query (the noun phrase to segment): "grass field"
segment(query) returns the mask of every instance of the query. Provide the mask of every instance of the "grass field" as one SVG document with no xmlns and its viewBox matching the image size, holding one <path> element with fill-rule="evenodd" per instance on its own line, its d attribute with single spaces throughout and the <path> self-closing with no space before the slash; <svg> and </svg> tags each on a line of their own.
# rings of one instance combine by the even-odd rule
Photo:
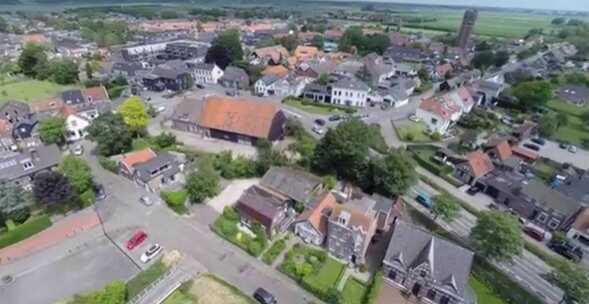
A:
<svg viewBox="0 0 589 304">
<path fill-rule="evenodd" d="M 342 293 L 343 299 L 343 304 L 354 304 L 361 303 L 367 290 L 366 286 L 356 279 L 350 277 L 346 282 L 343 289 Z"/>
<path fill-rule="evenodd" d="M 327 291 L 331 287 L 336 286 L 346 266 L 331 258 L 327 258 L 323 266 L 319 270 L 316 274 L 305 276 L 303 280 L 310 285 L 321 289 Z"/>
<path fill-rule="evenodd" d="M 137 295 L 166 272 L 168 268 L 161 260 L 157 261 L 148 268 L 142 272 L 138 274 L 126 283 L 127 294 L 127 298 L 131 299 Z"/>
<path fill-rule="evenodd" d="M 552 28 L 551 21 L 554 16 L 546 16 L 518 13 L 480 11 L 478 20 L 474 30 L 475 34 L 485 36 L 516 38 L 523 37 L 531 28 L 543 28 L 545 32 L 549 32 Z M 440 10 L 400 13 L 400 16 L 423 18 L 426 20 L 435 18 L 438 20 L 434 21 L 420 23 L 404 24 L 404 26 L 414 28 L 419 28 L 452 32 L 457 32 L 460 26 L 463 16 L 463 10 L 450 10 L 440 9 Z"/>
<path fill-rule="evenodd" d="M 17 226 L 12 230 L 7 231 L 0 234 L 0 248 L 3 248 L 19 242 L 32 236 L 50 227 L 52 223 L 48 215 L 44 215 L 39 217 L 33 217 L 29 218 L 26 222 Z"/>
<path fill-rule="evenodd" d="M 589 110 L 589 106 L 581 107 L 562 101 L 556 99 L 551 101 L 546 105 L 554 111 L 564 113 L 568 115 L 568 124 L 559 128 L 552 138 L 556 140 L 565 141 L 575 145 L 581 146 L 584 141 L 589 141 L 589 129 L 586 123 L 581 119 L 581 114 Z"/>
<path fill-rule="evenodd" d="M 399 137 L 402 140 L 412 142 L 430 142 L 433 140 L 425 132 L 427 128 L 425 124 L 421 122 L 417 123 L 409 121 L 405 122 L 396 125 L 396 129 Z"/>
<path fill-rule="evenodd" d="M 39 100 L 55 96 L 66 90 L 76 88 L 73 86 L 63 86 L 47 81 L 28 80 L 1 85 L 0 86 L 0 103 L 10 100 L 18 100 L 28 102 Z"/>
<path fill-rule="evenodd" d="M 469 285 L 471 286 L 474 291 L 476 295 L 478 304 L 507 304 L 503 300 L 499 298 L 486 286 L 481 282 L 474 277 L 470 277 L 469 281 Z"/>
</svg>

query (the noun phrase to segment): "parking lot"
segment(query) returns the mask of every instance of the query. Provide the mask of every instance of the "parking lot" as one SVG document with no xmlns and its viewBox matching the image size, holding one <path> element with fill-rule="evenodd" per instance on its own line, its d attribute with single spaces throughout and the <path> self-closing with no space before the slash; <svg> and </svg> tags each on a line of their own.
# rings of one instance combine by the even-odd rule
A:
<svg viewBox="0 0 589 304">
<path fill-rule="evenodd" d="M 549 158 L 560 163 L 569 163 L 579 168 L 584 169 L 589 169 L 589 151 L 581 149 L 580 147 L 576 147 L 576 153 L 573 153 L 565 149 L 560 148 L 558 143 L 552 141 L 548 141 L 543 145 L 538 145 L 530 141 L 526 141 L 520 144 L 523 147 L 524 144 L 533 144 L 539 147 L 539 151 L 535 151 L 524 147 L 524 149 L 528 149 L 528 150 L 538 154 L 543 157 Z"/>
<path fill-rule="evenodd" d="M 114 280 L 131 278 L 138 270 L 128 258 L 104 236 L 88 244 L 87 248 L 77 251 L 54 262 L 43 264 L 35 268 L 15 276 L 13 282 L 5 286 L 0 285 L 0 302 L 14 304 L 40 304 L 53 303 L 81 292 L 97 289 Z"/>
</svg>

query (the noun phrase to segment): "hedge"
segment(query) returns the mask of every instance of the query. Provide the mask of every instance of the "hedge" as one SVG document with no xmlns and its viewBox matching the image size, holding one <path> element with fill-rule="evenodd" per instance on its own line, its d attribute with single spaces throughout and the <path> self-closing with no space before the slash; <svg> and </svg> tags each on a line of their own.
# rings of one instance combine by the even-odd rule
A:
<svg viewBox="0 0 589 304">
<path fill-rule="evenodd" d="M 172 210 L 179 214 L 184 214 L 188 213 L 188 209 L 185 204 L 188 195 L 187 191 L 183 190 L 182 191 L 170 192 L 161 191 L 160 196 Z"/>
<path fill-rule="evenodd" d="M 105 169 L 114 173 L 117 174 L 119 169 L 117 162 L 106 157 L 101 156 L 97 159 L 99 160 L 99 164 Z"/>
<path fill-rule="evenodd" d="M 272 264 L 280 254 L 282 252 L 283 252 L 286 247 L 286 241 L 285 239 L 281 239 L 277 241 L 263 254 L 262 261 L 268 265 L 272 265 Z"/>
<path fill-rule="evenodd" d="M 364 296 L 364 298 L 362 302 L 364 304 L 375 304 L 379 294 L 383 284 L 384 284 L 383 272 L 381 271 L 376 272 L 370 283 L 367 287 L 367 290 Z"/>
<path fill-rule="evenodd" d="M 40 232 L 46 229 L 52 225 L 51 221 L 48 215 L 44 215 L 36 218 L 31 218 L 22 224 L 18 225 L 13 229 L 4 233 L 5 234 L 0 235 L 0 248 L 6 247 L 16 243 Z"/>
<path fill-rule="evenodd" d="M 303 98 L 298 98 L 291 96 L 290 96 L 283 99 L 281 103 L 285 103 L 287 101 L 291 100 L 299 102 L 303 105 L 321 107 L 326 108 L 335 109 L 343 111 L 348 114 L 353 114 L 357 112 L 357 110 L 353 108 L 349 107 L 332 104 L 317 102 L 315 102 L 309 99 Z"/>
</svg>

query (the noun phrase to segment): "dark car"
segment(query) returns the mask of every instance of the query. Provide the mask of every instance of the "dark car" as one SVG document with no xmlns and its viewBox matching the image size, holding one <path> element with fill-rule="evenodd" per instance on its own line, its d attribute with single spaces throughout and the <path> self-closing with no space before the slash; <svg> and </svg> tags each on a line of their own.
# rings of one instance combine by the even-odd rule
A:
<svg viewBox="0 0 589 304">
<path fill-rule="evenodd" d="M 560 148 L 563 149 L 567 149 L 569 148 L 569 144 L 566 142 L 560 142 L 559 145 Z"/>
<path fill-rule="evenodd" d="M 341 120 L 342 117 L 341 116 L 336 114 L 337 115 L 333 115 L 328 118 L 329 121 L 333 121 L 332 122 Z"/>
<path fill-rule="evenodd" d="M 202 84 L 196 84 L 196 87 L 199 89 L 203 89 L 206 87 Z"/>
<path fill-rule="evenodd" d="M 523 146 L 526 148 L 531 149 L 529 150 L 539 151 L 540 149 L 540 147 L 534 144 L 529 143 L 525 143 Z"/>
<path fill-rule="evenodd" d="M 316 122 L 314 123 L 320 126 L 324 126 L 326 124 L 325 120 L 321 119 L 317 119 L 313 122 Z"/>
<path fill-rule="evenodd" d="M 467 191 L 467 193 L 470 195 L 475 195 L 481 191 L 481 189 L 480 188 L 476 186 L 474 186 L 470 187 Z"/>
<path fill-rule="evenodd" d="M 534 138 L 530 140 L 536 144 L 541 145 L 545 145 L 546 141 L 545 139 L 539 137 L 535 138 Z"/>
<path fill-rule="evenodd" d="M 566 242 L 552 242 L 548 244 L 548 247 L 557 253 L 572 261 L 577 262 L 583 259 L 583 252 L 580 248 L 576 248 L 574 247 L 570 244 Z"/>
<path fill-rule="evenodd" d="M 259 303 L 266 304 L 275 304 L 278 302 L 277 301 L 273 295 L 264 289 L 262 288 L 258 288 L 254 293 L 254 297 Z"/>
</svg>

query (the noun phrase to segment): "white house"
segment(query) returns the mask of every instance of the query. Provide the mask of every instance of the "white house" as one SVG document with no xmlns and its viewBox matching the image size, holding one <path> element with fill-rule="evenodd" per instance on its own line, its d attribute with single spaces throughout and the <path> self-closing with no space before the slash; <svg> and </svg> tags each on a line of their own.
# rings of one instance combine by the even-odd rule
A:
<svg viewBox="0 0 589 304">
<path fill-rule="evenodd" d="M 332 89 L 331 100 L 333 104 L 343 105 L 347 106 L 358 107 L 365 107 L 368 99 L 369 93 L 369 87 L 364 83 L 355 78 L 344 77 L 339 79 L 332 85 Z"/>
<path fill-rule="evenodd" d="M 90 125 L 90 120 L 87 119 L 77 114 L 70 114 L 66 119 L 66 139 L 68 142 L 72 142 L 80 140 L 84 138 L 87 134 L 86 128 Z"/>
<path fill-rule="evenodd" d="M 274 75 L 267 75 L 262 77 L 257 81 L 255 82 L 254 87 L 256 95 L 261 96 L 279 95 L 280 94 L 276 94 L 276 84 L 280 79 L 280 78 Z"/>
<path fill-rule="evenodd" d="M 297 77 L 294 75 L 288 75 L 284 77 L 280 78 L 274 75 L 269 75 L 261 77 L 255 84 L 254 87 L 256 95 L 267 96 L 273 95 L 278 96 L 298 96 L 302 95 L 305 87 L 308 84 L 312 81 L 312 78 L 306 77 Z"/>
<path fill-rule="evenodd" d="M 469 91 L 466 88 L 462 87 L 441 95 L 435 96 L 431 98 L 424 100 L 416 112 L 416 116 L 422 119 L 426 124 L 430 131 L 445 134 L 452 123 L 458 121 L 463 114 L 471 111 L 474 105 L 474 101 Z"/>
<path fill-rule="evenodd" d="M 218 80 L 222 77 L 224 73 L 222 69 L 221 69 L 214 63 L 210 64 L 204 63 L 198 63 L 194 65 L 192 73 L 195 83 L 200 84 L 217 84 Z"/>
</svg>

